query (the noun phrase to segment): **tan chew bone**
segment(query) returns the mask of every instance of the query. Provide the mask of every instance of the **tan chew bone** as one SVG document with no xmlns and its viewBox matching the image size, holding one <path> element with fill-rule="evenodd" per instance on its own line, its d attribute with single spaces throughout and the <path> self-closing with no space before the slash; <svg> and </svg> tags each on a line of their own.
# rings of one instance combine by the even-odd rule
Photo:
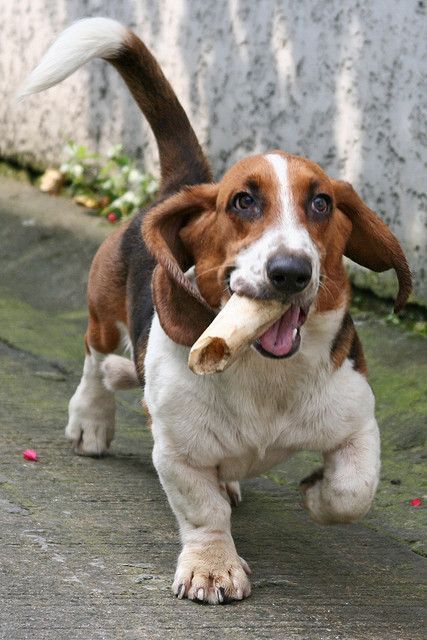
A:
<svg viewBox="0 0 427 640">
<path fill-rule="evenodd" d="M 290 305 L 286 305 L 276 300 L 258 300 L 245 297 L 235 293 L 192 347 L 190 351 L 188 363 L 190 370 L 199 375 L 204 375 L 222 371 L 228 367 L 242 350 L 262 334 L 277 320 L 286 312 Z"/>
</svg>

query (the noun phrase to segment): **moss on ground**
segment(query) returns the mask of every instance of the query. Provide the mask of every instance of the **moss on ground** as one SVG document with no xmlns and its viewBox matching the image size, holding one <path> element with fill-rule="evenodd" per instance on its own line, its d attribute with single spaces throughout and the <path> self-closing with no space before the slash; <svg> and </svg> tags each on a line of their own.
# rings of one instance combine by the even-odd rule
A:
<svg viewBox="0 0 427 640">
<path fill-rule="evenodd" d="M 53 362 L 61 363 L 61 367 L 67 367 L 82 360 L 86 313 L 81 312 L 71 317 L 66 313 L 62 318 L 60 314 L 49 314 L 39 310 L 21 300 L 14 299 L 10 296 L 1 296 L 0 290 L 0 339 L 7 343 Z"/>
</svg>

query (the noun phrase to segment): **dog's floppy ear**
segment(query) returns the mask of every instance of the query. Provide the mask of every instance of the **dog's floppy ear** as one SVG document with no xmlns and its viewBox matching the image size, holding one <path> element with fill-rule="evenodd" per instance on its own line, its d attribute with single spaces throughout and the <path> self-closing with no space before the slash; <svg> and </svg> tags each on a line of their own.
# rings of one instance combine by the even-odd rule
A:
<svg viewBox="0 0 427 640">
<path fill-rule="evenodd" d="M 377 272 L 381 272 L 393 268 L 397 276 L 399 288 L 394 308 L 396 312 L 400 311 L 406 303 L 412 288 L 411 272 L 399 242 L 387 226 L 363 201 L 349 183 L 337 180 L 332 180 L 337 207 L 351 220 L 352 230 L 346 245 L 345 255 L 358 264 Z"/>
<path fill-rule="evenodd" d="M 217 187 L 213 184 L 201 184 L 185 188 L 152 208 L 147 214 L 142 225 L 143 237 L 148 249 L 157 262 L 153 275 L 152 286 L 153 299 L 162 328 L 173 341 L 181 345 L 192 346 L 197 339 L 214 318 L 214 313 L 191 281 L 183 273 L 194 264 L 193 257 L 182 241 L 180 232 L 187 222 L 216 207 Z"/>
</svg>

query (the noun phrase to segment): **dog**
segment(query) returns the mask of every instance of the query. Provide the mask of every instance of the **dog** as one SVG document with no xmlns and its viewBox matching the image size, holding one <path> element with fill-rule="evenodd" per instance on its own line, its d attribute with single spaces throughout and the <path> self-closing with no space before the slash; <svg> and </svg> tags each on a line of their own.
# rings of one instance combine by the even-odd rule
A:
<svg viewBox="0 0 427 640">
<path fill-rule="evenodd" d="M 159 151 L 161 179 L 158 201 L 108 237 L 96 254 L 90 272 L 88 291 L 89 322 L 85 339 L 86 351 L 82 380 L 70 402 L 66 433 L 78 454 L 99 456 L 106 452 L 114 436 L 115 390 L 143 385 L 154 440 L 153 461 L 179 526 L 182 546 L 173 583 L 175 596 L 215 604 L 239 600 L 250 595 L 249 566 L 238 554 L 230 532 L 231 507 L 240 501 L 239 481 L 266 471 L 302 448 L 323 453 L 324 467 L 301 482 L 305 505 L 312 519 L 320 524 L 356 522 L 368 512 L 377 487 L 380 464 L 379 435 L 362 347 L 349 312 L 351 292 L 343 261 L 343 255 L 373 271 L 396 270 L 399 287 L 394 310 L 401 311 L 411 291 L 411 274 L 403 252 L 393 233 L 346 182 L 329 178 L 315 162 L 277 150 L 239 160 L 217 184 L 187 116 L 151 53 L 136 35 L 112 19 L 93 18 L 76 22 L 59 36 L 28 80 L 21 95 L 35 93 L 56 84 L 92 58 L 101 57 L 118 70 L 154 132 Z M 189 349 L 233 292 L 254 298 L 281 300 L 291 305 L 287 312 L 223 373 L 198 378 L 187 367 Z M 132 361 L 117 354 L 129 342 L 133 353 Z"/>
</svg>

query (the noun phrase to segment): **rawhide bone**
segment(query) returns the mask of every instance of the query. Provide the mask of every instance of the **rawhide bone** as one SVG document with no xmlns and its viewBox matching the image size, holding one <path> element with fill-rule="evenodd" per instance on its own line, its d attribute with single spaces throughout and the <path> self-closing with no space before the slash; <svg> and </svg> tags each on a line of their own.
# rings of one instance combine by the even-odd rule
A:
<svg viewBox="0 0 427 640">
<path fill-rule="evenodd" d="M 276 300 L 266 300 L 252 299 L 234 293 L 223 308 L 204 332 L 193 345 L 189 355 L 188 366 L 195 374 L 202 375 L 223 371 L 232 363 L 240 352 L 262 334 L 284 314 L 290 305 L 282 303 Z"/>
</svg>

